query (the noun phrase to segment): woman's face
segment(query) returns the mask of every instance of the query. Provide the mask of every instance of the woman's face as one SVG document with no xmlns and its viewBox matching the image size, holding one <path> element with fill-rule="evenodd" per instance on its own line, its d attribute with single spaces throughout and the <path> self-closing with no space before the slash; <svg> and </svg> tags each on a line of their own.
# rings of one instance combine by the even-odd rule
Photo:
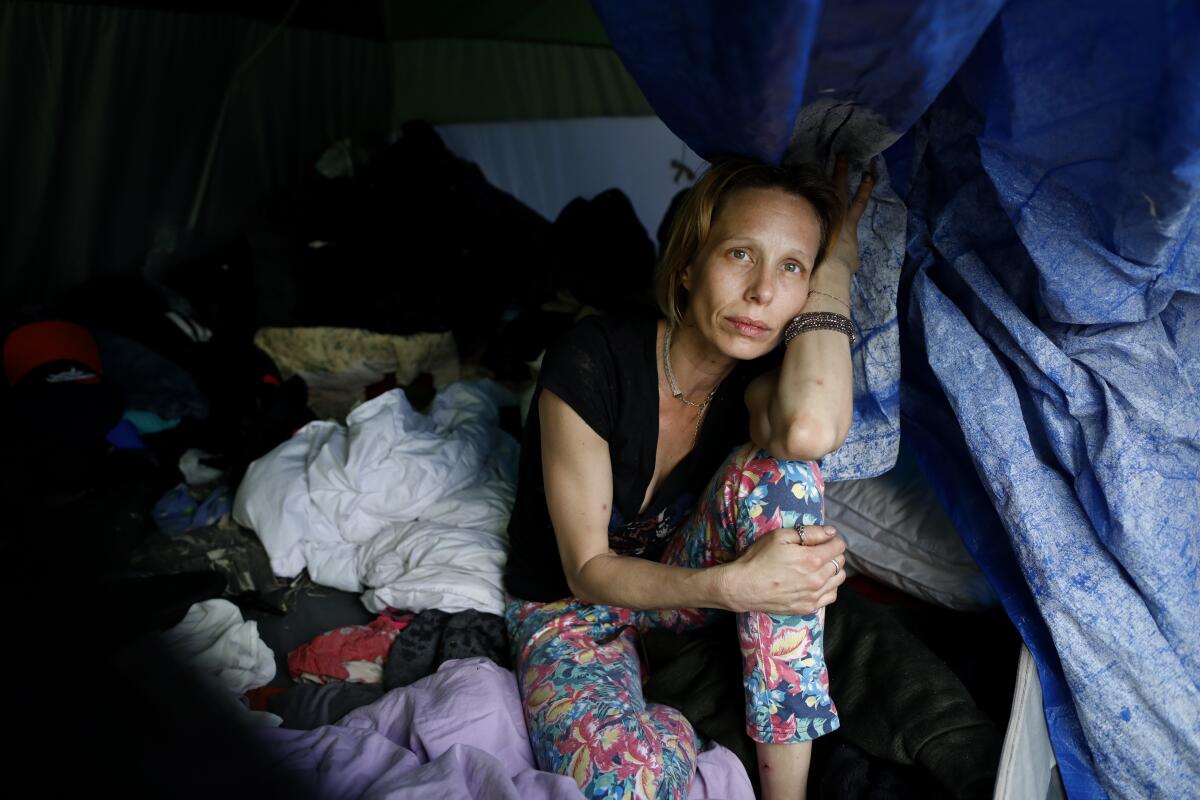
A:
<svg viewBox="0 0 1200 800">
<path fill-rule="evenodd" d="M 727 197 L 693 263 L 683 271 L 683 285 L 689 293 L 683 324 L 697 326 L 704 338 L 727 356 L 741 360 L 753 359 L 770 351 L 777 344 L 787 323 L 802 309 L 807 298 L 809 282 L 820 241 L 820 223 L 814 208 L 807 200 L 778 189 L 742 189 Z"/>
</svg>

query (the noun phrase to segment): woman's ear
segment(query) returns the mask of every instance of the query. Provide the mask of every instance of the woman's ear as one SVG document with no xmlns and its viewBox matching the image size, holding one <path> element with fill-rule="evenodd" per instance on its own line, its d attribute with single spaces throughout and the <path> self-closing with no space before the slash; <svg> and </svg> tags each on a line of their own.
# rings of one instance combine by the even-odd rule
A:
<svg viewBox="0 0 1200 800">
<path fill-rule="evenodd" d="M 691 286 L 691 277 L 692 265 L 688 264 L 681 272 L 681 284 L 684 289 L 690 292 Z"/>
</svg>

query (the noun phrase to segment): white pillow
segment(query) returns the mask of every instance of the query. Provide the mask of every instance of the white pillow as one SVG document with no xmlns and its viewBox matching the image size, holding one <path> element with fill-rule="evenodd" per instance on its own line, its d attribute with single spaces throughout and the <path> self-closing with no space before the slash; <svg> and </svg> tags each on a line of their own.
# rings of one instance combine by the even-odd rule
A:
<svg viewBox="0 0 1200 800">
<path fill-rule="evenodd" d="M 826 485 L 826 523 L 835 526 L 847 543 L 846 559 L 849 566 L 881 582 L 932 603 L 959 610 L 979 610 L 997 605 L 998 599 L 966 548 L 927 480 L 917 466 L 915 459 L 902 442 L 895 467 L 883 475 L 868 479 L 831 482 Z"/>
</svg>

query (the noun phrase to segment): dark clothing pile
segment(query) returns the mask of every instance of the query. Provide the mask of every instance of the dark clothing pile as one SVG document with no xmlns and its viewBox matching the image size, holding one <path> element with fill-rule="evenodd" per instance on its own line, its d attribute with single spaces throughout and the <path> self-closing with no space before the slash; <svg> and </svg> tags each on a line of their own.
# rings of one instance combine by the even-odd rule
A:
<svg viewBox="0 0 1200 800">
<path fill-rule="evenodd" d="M 1018 642 L 1006 621 L 993 615 L 973 615 L 931 608 L 876 603 L 844 585 L 836 602 L 825 610 L 825 655 L 842 724 L 838 731 L 815 740 L 809 796 L 820 798 L 928 797 L 990 798 L 995 780 L 1014 671 Z M 737 633 L 731 617 L 722 624 L 683 634 L 662 630 L 649 632 L 642 641 L 650 675 L 644 687 L 646 702 L 659 702 L 681 709 L 700 734 L 731 749 L 742 760 L 753 780 L 757 780 L 754 744 L 745 732 L 741 660 L 736 645 Z M 943 641 L 950 632 L 978 638 L 974 663 L 958 664 L 967 682 L 983 673 L 992 685 L 975 684 L 978 704 L 963 681 L 921 636 Z M 931 624 L 943 629 L 930 633 Z M 979 704 L 994 710 L 990 715 Z"/>
</svg>

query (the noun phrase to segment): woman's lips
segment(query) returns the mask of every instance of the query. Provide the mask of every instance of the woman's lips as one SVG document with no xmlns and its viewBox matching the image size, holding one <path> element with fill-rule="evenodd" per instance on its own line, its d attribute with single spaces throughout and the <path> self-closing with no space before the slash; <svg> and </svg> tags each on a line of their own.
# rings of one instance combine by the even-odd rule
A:
<svg viewBox="0 0 1200 800">
<path fill-rule="evenodd" d="M 728 317 L 727 320 L 736 331 L 741 334 L 753 338 L 758 338 L 766 335 L 769 331 L 768 327 L 760 321 L 745 317 Z"/>
</svg>

